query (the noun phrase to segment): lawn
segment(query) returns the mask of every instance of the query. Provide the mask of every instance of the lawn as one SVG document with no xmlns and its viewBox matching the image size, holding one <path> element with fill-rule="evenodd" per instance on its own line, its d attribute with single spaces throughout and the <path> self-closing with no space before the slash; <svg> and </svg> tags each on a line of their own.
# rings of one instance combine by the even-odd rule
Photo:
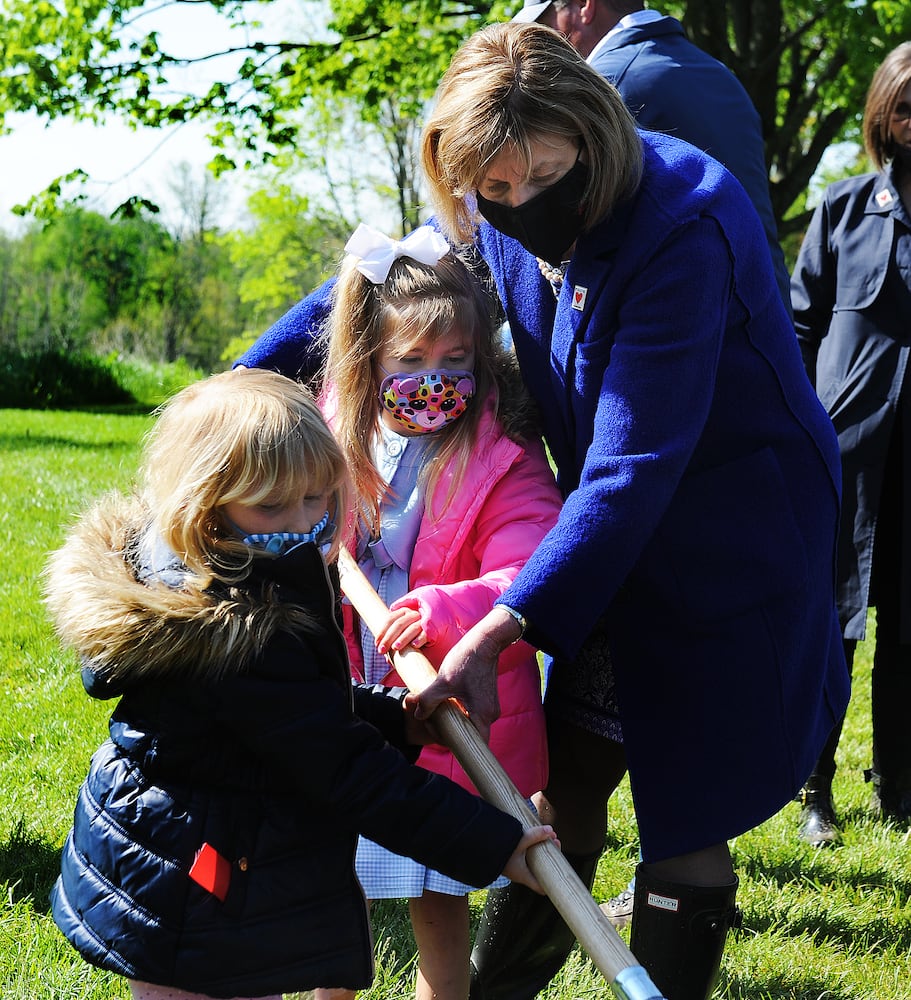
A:
<svg viewBox="0 0 911 1000">
<path fill-rule="evenodd" d="M 49 917 L 47 896 L 57 870 L 59 851 L 69 826 L 75 794 L 93 751 L 105 736 L 110 706 L 90 701 L 83 692 L 75 659 L 59 650 L 41 604 L 41 573 L 48 552 L 61 542 L 65 528 L 90 498 L 110 488 L 129 488 L 135 471 L 139 442 L 151 419 L 142 416 L 0 410 L 0 534 L 8 562 L 0 580 L 0 809 L 0 996 L 5 1000 L 95 1000 L 129 996 L 122 980 L 88 968 L 59 935 Z M 869 641 L 859 648 L 854 695 L 839 752 L 835 797 L 844 823 L 844 842 L 838 848 L 815 850 L 796 842 L 797 803 L 731 844 L 741 882 L 742 931 L 729 941 L 717 996 L 735 1000 L 905 1000 L 911 995 L 911 854 L 908 828 L 879 823 L 871 816 L 863 769 L 869 765 Z M 374 921 L 379 959 L 375 985 L 363 995 L 371 1000 L 387 1000 L 412 994 L 413 946 L 403 905 L 392 901 L 375 907 Z M 611 803 L 608 847 L 600 866 L 594 894 L 602 900 L 622 889 L 635 867 L 638 842 L 626 784 Z M 547 999 L 613 996 L 585 957 L 577 952 L 544 995 Z M 484 895 L 473 896 L 476 917 Z"/>
</svg>

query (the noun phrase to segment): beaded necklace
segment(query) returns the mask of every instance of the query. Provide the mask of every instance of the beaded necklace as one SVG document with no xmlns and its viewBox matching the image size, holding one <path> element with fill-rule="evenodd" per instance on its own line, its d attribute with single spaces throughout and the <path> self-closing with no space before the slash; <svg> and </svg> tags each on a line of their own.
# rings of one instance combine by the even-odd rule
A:
<svg viewBox="0 0 911 1000">
<path fill-rule="evenodd" d="M 555 297 L 559 297 L 560 292 L 564 279 L 565 272 L 570 260 L 563 260 L 559 266 L 554 266 L 540 258 L 536 258 L 541 275 L 551 284 Z"/>
</svg>

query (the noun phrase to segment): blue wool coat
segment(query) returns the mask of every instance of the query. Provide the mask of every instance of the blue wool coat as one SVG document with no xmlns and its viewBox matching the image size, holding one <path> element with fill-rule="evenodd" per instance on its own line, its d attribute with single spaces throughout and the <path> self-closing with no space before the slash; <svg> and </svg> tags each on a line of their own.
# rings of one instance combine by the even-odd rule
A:
<svg viewBox="0 0 911 1000">
<path fill-rule="evenodd" d="M 796 794 L 847 703 L 849 686 L 833 597 L 841 467 L 833 429 L 806 376 L 794 334 L 777 289 L 760 222 L 743 189 L 721 165 L 684 142 L 643 132 L 644 176 L 636 196 L 579 240 L 558 301 L 521 245 L 483 224 L 477 239 L 505 307 L 524 378 L 540 407 L 566 501 L 560 517 L 501 600 L 529 618 L 528 640 L 565 661 L 572 659 L 598 619 L 606 613 L 632 789 L 645 861 L 674 856 L 733 838 L 771 816 Z M 313 356 L 305 331 L 317 329 L 329 295 L 325 287 L 277 323 L 241 362 L 292 371 Z"/>
<path fill-rule="evenodd" d="M 579 241 L 557 303 L 527 252 L 486 226 L 479 241 L 503 298 L 523 373 L 540 406 L 566 501 L 559 520 L 501 600 L 527 615 L 531 642 L 571 659 L 598 618 L 606 612 L 625 742 L 644 858 L 655 861 L 729 839 L 770 817 L 796 794 L 848 699 L 848 685 L 834 604 L 834 572 L 840 477 L 835 433 L 804 372 L 793 330 L 776 289 L 758 218 L 742 188 L 718 163 L 676 140 L 644 132 L 644 177 L 635 197 Z"/>
</svg>

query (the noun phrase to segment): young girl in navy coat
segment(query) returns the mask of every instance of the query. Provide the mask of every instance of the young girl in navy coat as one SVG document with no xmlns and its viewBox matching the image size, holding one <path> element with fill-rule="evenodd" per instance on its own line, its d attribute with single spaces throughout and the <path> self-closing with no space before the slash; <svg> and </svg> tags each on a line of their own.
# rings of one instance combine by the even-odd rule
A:
<svg viewBox="0 0 911 1000">
<path fill-rule="evenodd" d="M 374 727 L 401 747 L 412 745 L 418 728 L 401 706 L 401 693 L 352 685 L 338 613 L 334 550 L 334 520 L 344 509 L 345 462 L 307 391 L 275 372 L 237 371 L 212 377 L 181 392 L 166 406 L 147 444 L 140 495 L 104 497 L 77 525 L 48 568 L 47 600 L 61 638 L 79 653 L 89 694 L 120 699 L 80 792 L 52 898 L 54 921 L 88 962 L 129 978 L 133 998 L 276 996 L 333 983 L 356 989 L 368 987 L 373 973 L 370 923 L 353 864 L 357 832 L 476 886 L 500 874 L 536 885 L 523 860 L 526 847 L 551 835 L 545 827 L 530 830 L 444 778 L 413 766 Z"/>
</svg>

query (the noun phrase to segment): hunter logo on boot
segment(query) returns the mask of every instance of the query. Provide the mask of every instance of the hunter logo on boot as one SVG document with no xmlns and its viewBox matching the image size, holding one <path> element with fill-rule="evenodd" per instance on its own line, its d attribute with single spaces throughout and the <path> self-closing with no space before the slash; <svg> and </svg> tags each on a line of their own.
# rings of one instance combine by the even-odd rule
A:
<svg viewBox="0 0 911 1000">
<path fill-rule="evenodd" d="M 654 892 L 649 892 L 646 899 L 647 905 L 670 912 L 678 912 L 680 904 L 679 899 L 658 894 Z"/>
</svg>

